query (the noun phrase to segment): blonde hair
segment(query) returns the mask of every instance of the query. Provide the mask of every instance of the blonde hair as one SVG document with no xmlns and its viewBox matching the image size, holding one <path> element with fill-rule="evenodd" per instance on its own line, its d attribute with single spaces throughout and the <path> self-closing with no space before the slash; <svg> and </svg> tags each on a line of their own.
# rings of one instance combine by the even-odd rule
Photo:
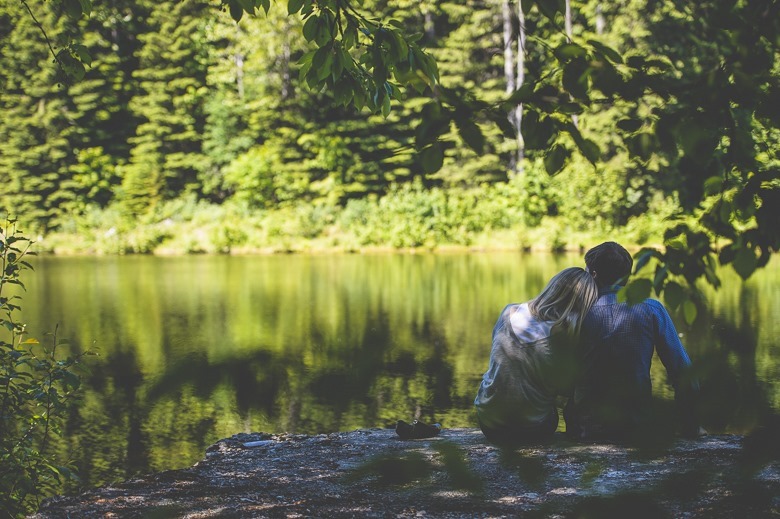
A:
<svg viewBox="0 0 780 519">
<path fill-rule="evenodd" d="M 529 311 L 535 318 L 545 321 L 552 321 L 554 327 L 562 327 L 564 332 L 571 335 L 578 334 L 584 317 L 598 298 L 598 291 L 596 283 L 591 275 L 580 267 L 571 267 L 564 270 L 554 276 L 538 296 L 528 303 Z"/>
</svg>

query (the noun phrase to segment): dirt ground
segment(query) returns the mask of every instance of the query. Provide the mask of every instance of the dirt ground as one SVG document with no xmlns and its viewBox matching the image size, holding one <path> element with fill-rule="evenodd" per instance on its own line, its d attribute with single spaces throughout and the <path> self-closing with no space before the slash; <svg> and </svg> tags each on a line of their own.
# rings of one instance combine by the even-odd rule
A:
<svg viewBox="0 0 780 519">
<path fill-rule="evenodd" d="M 578 517 L 683 518 L 780 517 L 780 465 L 776 462 L 749 467 L 744 463 L 743 438 L 736 436 L 711 436 L 696 440 L 678 440 L 665 448 L 650 452 L 621 446 L 574 444 L 557 437 L 551 444 L 503 450 L 485 441 L 479 429 L 445 429 L 436 439 L 400 440 L 392 429 L 372 429 L 312 436 L 298 435 L 241 434 L 218 442 L 207 450 L 205 458 L 190 468 L 152 474 L 69 497 L 47 499 L 34 518 L 133 518 L 394 517 Z"/>
</svg>

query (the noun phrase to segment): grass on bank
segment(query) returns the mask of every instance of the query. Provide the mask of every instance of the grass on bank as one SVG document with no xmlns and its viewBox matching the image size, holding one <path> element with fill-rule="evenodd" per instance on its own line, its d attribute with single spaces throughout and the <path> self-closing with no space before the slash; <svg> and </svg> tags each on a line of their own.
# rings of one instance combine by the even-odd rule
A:
<svg viewBox="0 0 780 519">
<path fill-rule="evenodd" d="M 425 191 L 402 188 L 380 199 L 371 198 L 351 201 L 343 207 L 321 203 L 300 203 L 272 209 L 259 209 L 236 203 L 217 205 L 189 198 L 163 203 L 152 213 L 140 218 L 129 217 L 117 206 L 87 209 L 83 213 L 70 216 L 57 231 L 37 236 L 38 251 L 62 255 L 87 254 L 93 255 L 144 254 L 176 255 L 206 253 L 211 254 L 252 254 L 292 252 L 349 252 L 415 250 L 443 251 L 462 250 L 577 251 L 607 239 L 618 241 L 631 248 L 661 243 L 668 212 L 650 212 L 629 219 L 625 226 L 613 226 L 605 219 L 572 215 L 542 215 L 533 213 L 521 204 L 513 204 L 510 196 L 487 196 L 483 193 Z"/>
</svg>

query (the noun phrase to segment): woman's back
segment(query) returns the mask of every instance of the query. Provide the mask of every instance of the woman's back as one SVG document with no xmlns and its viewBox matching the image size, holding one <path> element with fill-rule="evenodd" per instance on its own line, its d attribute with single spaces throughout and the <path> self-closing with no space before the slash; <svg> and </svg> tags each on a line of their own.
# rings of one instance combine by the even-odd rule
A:
<svg viewBox="0 0 780 519">
<path fill-rule="evenodd" d="M 558 390 L 553 383 L 554 379 L 550 375 L 555 363 L 551 339 L 552 323 L 538 320 L 531 315 L 527 303 L 518 305 L 509 305 L 503 311 L 494 329 L 489 367 L 483 378 L 475 402 L 481 424 L 490 427 L 499 427 L 511 424 L 533 426 L 549 420 L 552 413 L 556 413 L 555 397 Z"/>
</svg>

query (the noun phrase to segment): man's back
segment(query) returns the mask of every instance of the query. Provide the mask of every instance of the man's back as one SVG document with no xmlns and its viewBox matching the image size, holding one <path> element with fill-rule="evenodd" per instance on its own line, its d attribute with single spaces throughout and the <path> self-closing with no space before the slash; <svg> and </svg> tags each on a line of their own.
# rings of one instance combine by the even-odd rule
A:
<svg viewBox="0 0 780 519">
<path fill-rule="evenodd" d="M 681 342 L 669 314 L 660 302 L 650 299 L 632 306 L 617 301 L 617 286 L 601 288 L 598 300 L 584 321 L 581 337 L 583 355 L 582 374 L 573 397 L 573 403 L 582 438 L 619 438 L 629 435 L 646 420 L 650 409 L 651 391 L 650 368 L 654 349 L 666 368 L 669 380 L 675 388 L 676 400 L 685 407 L 690 407 L 693 393 L 698 389 L 696 383 L 685 382 L 684 373 L 690 365 L 690 360 Z M 694 426 L 684 423 L 686 429 Z"/>
</svg>

